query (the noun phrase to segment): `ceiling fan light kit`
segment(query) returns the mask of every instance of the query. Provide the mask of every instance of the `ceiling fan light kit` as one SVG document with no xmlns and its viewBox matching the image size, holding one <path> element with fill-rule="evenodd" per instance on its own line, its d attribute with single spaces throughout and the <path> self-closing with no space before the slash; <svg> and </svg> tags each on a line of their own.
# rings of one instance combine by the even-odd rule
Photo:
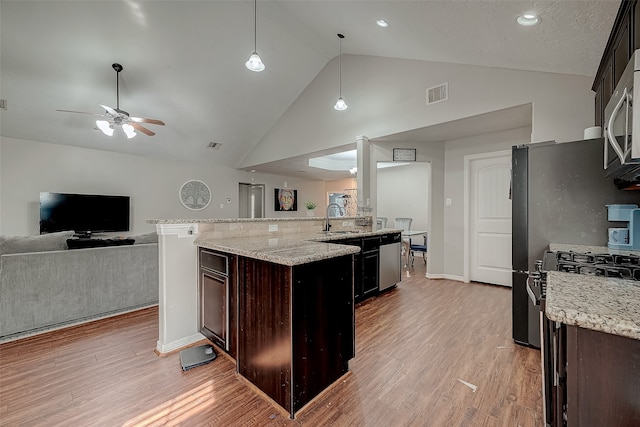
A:
<svg viewBox="0 0 640 427">
<path fill-rule="evenodd" d="M 95 115 L 101 117 L 101 119 L 96 120 L 96 126 L 104 135 L 113 136 L 115 128 L 120 128 L 129 140 L 137 135 L 136 130 L 150 136 L 156 135 L 153 131 L 139 124 L 146 123 L 158 125 L 166 125 L 162 120 L 136 117 L 131 117 L 129 113 L 119 108 L 119 73 L 124 69 L 121 64 L 115 63 L 111 66 L 116 72 L 116 109 L 105 105 L 99 104 L 104 111 L 104 114 L 97 114 L 77 111 L 65 110 L 58 110 L 56 111 Z"/>
</svg>

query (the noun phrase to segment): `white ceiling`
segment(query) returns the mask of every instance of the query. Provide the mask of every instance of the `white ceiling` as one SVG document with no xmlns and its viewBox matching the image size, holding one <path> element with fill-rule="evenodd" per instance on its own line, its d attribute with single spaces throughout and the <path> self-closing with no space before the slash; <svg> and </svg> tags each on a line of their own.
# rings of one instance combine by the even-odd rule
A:
<svg viewBox="0 0 640 427">
<path fill-rule="evenodd" d="M 262 74 L 245 70 L 244 63 L 253 50 L 253 1 L 133 1 L 12 1 L 0 0 L 0 98 L 8 100 L 8 110 L 0 113 L 0 134 L 4 136 L 192 162 L 220 163 L 235 167 L 262 138 L 310 82 L 338 52 L 337 32 L 346 34 L 342 51 L 346 54 L 370 55 L 595 76 L 620 0 L 497 1 L 465 0 L 429 1 L 311 1 L 257 1 L 257 48 L 267 68 Z M 141 134 L 129 141 L 123 136 L 106 137 L 95 128 L 94 119 L 87 115 L 56 112 L 60 109 L 102 113 L 99 103 L 115 107 L 115 73 L 110 65 L 117 61 L 124 66 L 120 82 L 120 107 L 133 115 L 164 120 L 167 126 L 147 126 L 158 134 L 152 138 Z M 388 137 L 406 140 L 451 139 L 454 131 L 465 136 L 478 126 L 478 120 Z M 304 159 L 286 160 L 256 168 L 260 171 L 305 176 L 296 171 L 305 165 Z M 538 10 L 543 20 L 538 26 L 526 28 L 515 24 L 515 17 L 526 10 Z M 384 17 L 391 25 L 386 29 L 377 28 L 374 21 Z M 335 176 L 318 172 L 316 179 L 341 179 L 345 175 Z M 209 142 L 223 143 L 219 151 L 205 148 Z M 522 110 L 496 114 L 514 114 L 520 121 Z"/>
</svg>

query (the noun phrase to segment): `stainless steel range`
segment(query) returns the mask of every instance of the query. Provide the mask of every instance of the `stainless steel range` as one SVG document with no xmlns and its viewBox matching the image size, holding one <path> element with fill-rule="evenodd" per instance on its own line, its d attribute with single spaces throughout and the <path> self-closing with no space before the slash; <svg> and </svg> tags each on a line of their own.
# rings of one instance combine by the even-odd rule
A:
<svg viewBox="0 0 640 427">
<path fill-rule="evenodd" d="M 640 256 L 583 253 L 560 251 L 555 252 L 546 251 L 543 260 L 536 262 L 536 271 L 529 274 L 526 288 L 533 305 L 541 311 L 538 313 L 541 336 L 541 350 L 543 373 L 542 377 L 543 393 L 543 408 L 546 426 L 563 426 L 562 415 L 565 409 L 562 403 L 566 401 L 566 391 L 564 381 L 564 374 L 565 362 L 553 356 L 558 354 L 559 338 L 559 330 L 556 322 L 550 321 L 545 315 L 547 276 L 547 271 L 558 271 L 576 274 L 640 281 Z"/>
</svg>

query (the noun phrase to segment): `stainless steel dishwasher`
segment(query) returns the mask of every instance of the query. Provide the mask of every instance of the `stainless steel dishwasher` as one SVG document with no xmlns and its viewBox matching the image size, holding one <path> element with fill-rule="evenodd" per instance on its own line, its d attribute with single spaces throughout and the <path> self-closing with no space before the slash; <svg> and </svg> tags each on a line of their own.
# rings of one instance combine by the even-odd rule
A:
<svg viewBox="0 0 640 427">
<path fill-rule="evenodd" d="M 392 234 L 386 234 L 381 236 L 379 252 L 379 288 L 381 292 L 395 285 L 402 280 L 401 242 L 401 233 L 394 233 Z"/>
</svg>

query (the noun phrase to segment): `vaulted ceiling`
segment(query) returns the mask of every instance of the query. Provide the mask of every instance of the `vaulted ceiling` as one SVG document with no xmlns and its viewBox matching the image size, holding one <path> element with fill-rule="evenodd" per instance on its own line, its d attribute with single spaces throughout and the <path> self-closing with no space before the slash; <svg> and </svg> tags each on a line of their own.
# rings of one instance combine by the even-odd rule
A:
<svg viewBox="0 0 640 427">
<path fill-rule="evenodd" d="M 254 3 L 250 1 L 140 1 L 61 1 L 1 0 L 0 5 L 0 98 L 7 100 L 7 110 L 0 111 L 1 136 L 194 162 L 221 163 L 235 168 L 338 51 L 337 33 L 344 33 L 343 53 L 379 56 L 594 76 L 619 5 L 620 0 L 494 1 L 470 0 L 425 1 L 398 1 L 258 0 L 257 5 L 257 49 L 267 68 L 259 74 L 247 70 L 244 64 L 254 48 Z M 120 108 L 135 116 L 162 119 L 167 126 L 148 125 L 157 134 L 151 138 L 141 134 L 130 140 L 119 133 L 109 138 L 96 129 L 94 116 L 61 112 L 57 109 L 102 113 L 101 104 L 116 107 L 116 74 L 110 65 L 116 61 L 124 66 L 120 79 Z M 534 9 L 543 17 L 540 25 L 523 28 L 514 22 L 517 15 Z M 385 29 L 376 26 L 375 20 L 383 18 L 391 25 Z M 212 141 L 223 145 L 217 151 L 206 147 Z M 274 169 L 286 175 L 286 160 Z"/>
</svg>

